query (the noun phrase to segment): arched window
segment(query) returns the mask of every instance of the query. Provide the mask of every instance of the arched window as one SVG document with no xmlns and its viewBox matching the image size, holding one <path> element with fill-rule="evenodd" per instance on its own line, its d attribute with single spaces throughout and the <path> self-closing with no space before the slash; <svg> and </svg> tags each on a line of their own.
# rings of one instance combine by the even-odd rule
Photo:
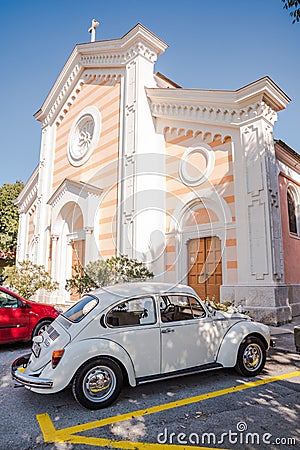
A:
<svg viewBox="0 0 300 450">
<path fill-rule="evenodd" d="M 289 189 L 287 192 L 288 211 L 289 223 L 289 227 L 290 233 L 297 234 L 297 223 L 296 208 L 296 204 L 294 196 Z"/>
</svg>

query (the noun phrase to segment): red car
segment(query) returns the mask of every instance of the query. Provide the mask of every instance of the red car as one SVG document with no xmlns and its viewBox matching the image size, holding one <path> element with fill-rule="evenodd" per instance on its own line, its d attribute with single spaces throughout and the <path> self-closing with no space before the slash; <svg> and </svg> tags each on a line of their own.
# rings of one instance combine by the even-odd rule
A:
<svg viewBox="0 0 300 450">
<path fill-rule="evenodd" d="M 33 336 L 40 334 L 61 312 L 53 306 L 26 300 L 15 293 L 8 290 L 1 286 L 0 287 L 0 343 L 8 343 L 20 341 L 27 341 L 31 340 Z"/>
</svg>

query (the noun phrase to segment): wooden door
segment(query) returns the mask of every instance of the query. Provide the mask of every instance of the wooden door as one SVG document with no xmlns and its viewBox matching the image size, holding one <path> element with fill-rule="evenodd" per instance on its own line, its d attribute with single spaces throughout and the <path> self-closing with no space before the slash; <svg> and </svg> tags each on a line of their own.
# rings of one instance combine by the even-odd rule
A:
<svg viewBox="0 0 300 450">
<path fill-rule="evenodd" d="M 77 240 L 72 242 L 72 278 L 76 273 L 74 267 L 77 266 L 83 268 L 85 263 L 85 240 Z M 72 290 L 70 294 L 70 299 L 73 300 L 77 300 L 80 298 L 80 294 L 75 292 Z"/>
<path fill-rule="evenodd" d="M 222 268 L 221 245 L 220 239 L 214 236 L 215 237 L 210 237 L 190 240 L 188 243 L 188 267 L 189 271 L 188 276 L 188 283 L 197 293 L 202 299 L 208 298 L 220 302 L 220 287 L 222 283 Z"/>
<path fill-rule="evenodd" d="M 72 267 L 76 265 L 78 265 L 84 267 L 85 251 L 85 240 L 77 240 L 72 242 Z"/>
</svg>

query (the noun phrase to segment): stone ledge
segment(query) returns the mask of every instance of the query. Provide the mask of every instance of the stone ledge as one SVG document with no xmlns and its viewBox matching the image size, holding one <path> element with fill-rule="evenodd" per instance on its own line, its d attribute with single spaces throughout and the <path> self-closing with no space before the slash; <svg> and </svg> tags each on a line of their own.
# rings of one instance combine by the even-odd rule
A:
<svg viewBox="0 0 300 450">
<path fill-rule="evenodd" d="M 289 303 L 288 292 L 288 285 L 272 286 L 243 286 L 236 285 L 234 286 L 221 286 L 221 301 L 229 300 L 230 301 L 237 305 L 241 304 L 245 311 L 249 311 L 249 313 L 256 320 L 266 324 L 276 326 L 290 322 L 292 319 L 292 309 Z"/>
</svg>

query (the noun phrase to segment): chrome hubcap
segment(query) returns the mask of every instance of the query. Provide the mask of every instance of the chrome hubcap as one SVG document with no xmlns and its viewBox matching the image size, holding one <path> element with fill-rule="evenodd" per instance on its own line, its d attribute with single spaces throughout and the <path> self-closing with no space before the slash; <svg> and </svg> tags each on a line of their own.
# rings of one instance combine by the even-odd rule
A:
<svg viewBox="0 0 300 450">
<path fill-rule="evenodd" d="M 262 351 L 259 345 L 254 343 L 250 343 L 245 349 L 243 356 L 243 361 L 244 365 L 249 371 L 253 371 L 257 369 L 260 365 L 262 361 Z"/>
<path fill-rule="evenodd" d="M 116 385 L 116 377 L 113 371 L 109 367 L 101 366 L 97 366 L 88 371 L 84 378 L 83 383 L 83 389 L 86 397 L 94 401 L 103 401 L 111 395 L 115 389 Z"/>
</svg>

